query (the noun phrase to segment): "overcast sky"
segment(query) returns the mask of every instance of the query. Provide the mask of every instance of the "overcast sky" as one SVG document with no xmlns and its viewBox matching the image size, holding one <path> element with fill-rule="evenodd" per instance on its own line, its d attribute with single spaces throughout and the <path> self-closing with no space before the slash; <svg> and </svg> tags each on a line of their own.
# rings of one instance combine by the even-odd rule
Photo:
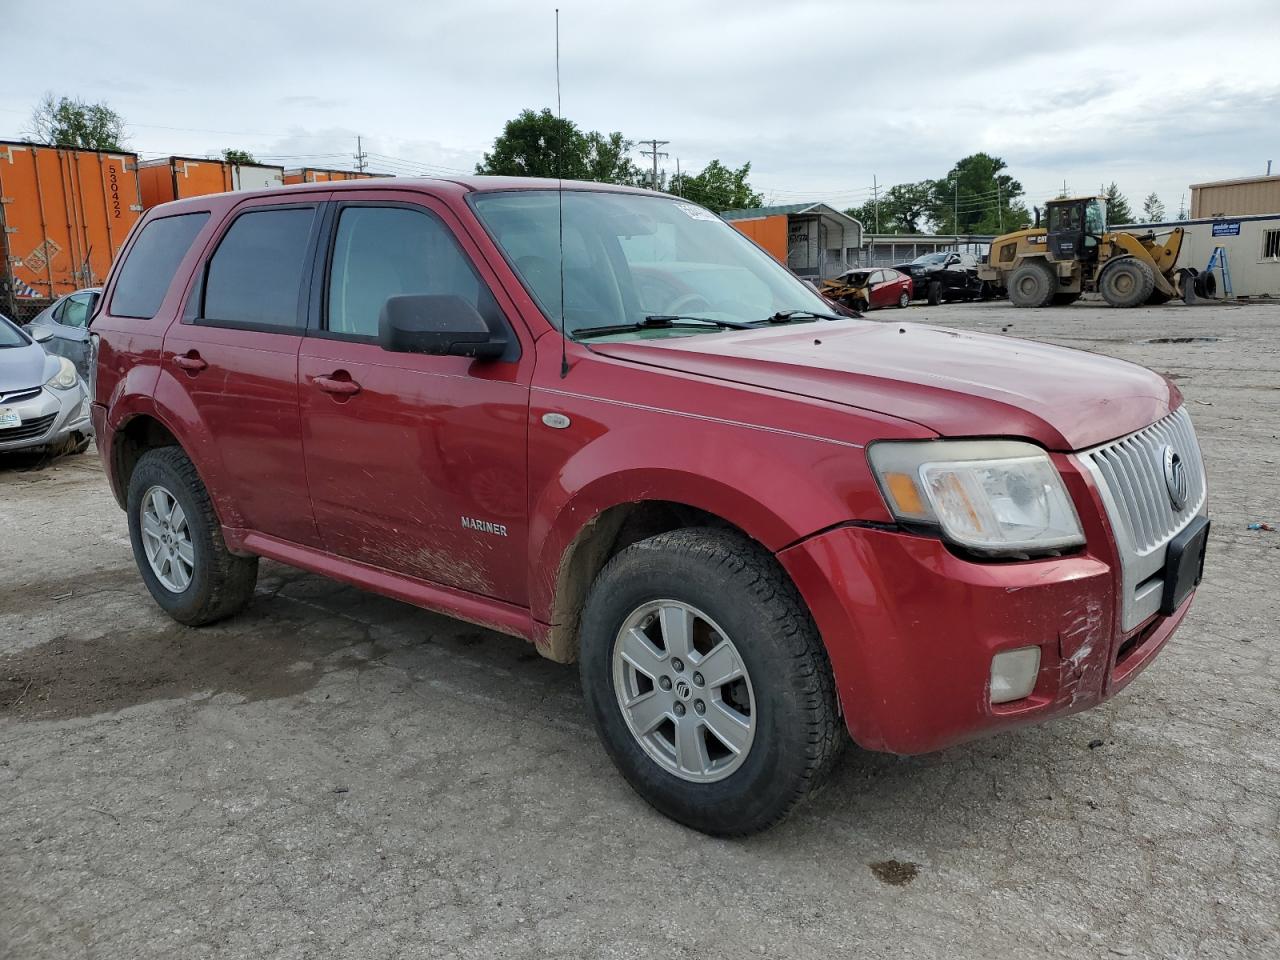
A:
<svg viewBox="0 0 1280 960">
<path fill-rule="evenodd" d="M 874 174 L 882 185 L 943 176 L 958 158 L 981 149 L 1003 158 L 1034 204 L 1068 185 L 1075 193 L 1115 179 L 1136 210 L 1154 188 L 1174 215 L 1188 183 L 1263 173 L 1270 158 L 1280 173 L 1280 12 L 1277 0 L 1220 0 L 1216 2 L 1007 4 L 932 2 L 860 3 L 717 0 L 643 3 L 565 0 L 560 7 L 564 114 L 583 127 L 671 141 L 665 165 L 696 169 L 715 156 L 732 166 L 751 161 L 753 182 L 771 202 L 823 200 L 843 207 L 867 198 Z M 60 1 L 55 5 L 3 0 L 5 82 L 0 87 L 0 138 L 21 138 L 33 105 L 45 91 L 107 101 L 128 120 L 130 146 L 146 156 L 207 154 L 235 145 L 285 166 L 349 166 L 360 133 L 373 169 L 389 172 L 469 172 L 505 122 L 523 108 L 554 107 L 554 2 L 378 0 L 370 4 L 283 0 L 197 4 L 172 0 Z"/>
</svg>

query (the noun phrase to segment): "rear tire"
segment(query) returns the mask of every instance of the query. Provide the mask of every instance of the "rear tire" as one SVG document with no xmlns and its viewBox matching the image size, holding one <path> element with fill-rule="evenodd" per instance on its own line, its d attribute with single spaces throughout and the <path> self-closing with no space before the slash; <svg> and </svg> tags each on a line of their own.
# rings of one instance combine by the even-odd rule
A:
<svg viewBox="0 0 1280 960">
<path fill-rule="evenodd" d="M 816 628 L 795 587 L 768 552 L 735 531 L 689 527 L 635 543 L 615 556 L 597 577 L 585 605 L 581 629 L 580 672 L 587 705 L 605 749 L 628 783 L 657 810 L 689 827 L 712 835 L 737 836 L 758 832 L 780 821 L 821 783 L 844 744 L 830 664 Z M 738 750 L 718 736 L 730 708 Z M 714 684 L 712 674 L 739 675 L 732 683 Z"/>
<path fill-rule="evenodd" d="M 191 461 L 179 447 L 163 447 L 146 452 L 138 461 L 128 484 L 127 509 L 130 537 L 137 566 L 153 598 L 175 621 L 195 627 L 223 619 L 243 609 L 253 596 L 258 570 L 258 557 L 240 557 L 228 552 L 208 494 Z M 166 524 L 166 512 L 173 525 Z"/>
<path fill-rule="evenodd" d="M 911 297 L 906 291 L 900 293 L 897 304 L 899 308 L 905 308 L 909 305 Z"/>
<path fill-rule="evenodd" d="M 1144 304 L 1155 290 L 1155 273 L 1148 264 L 1136 257 L 1126 256 L 1112 261 L 1105 266 L 1099 278 L 1098 287 L 1103 297 L 1110 306 L 1121 308 L 1131 308 Z"/>
<path fill-rule="evenodd" d="M 1055 272 L 1045 260 L 1036 259 L 1024 262 L 1012 271 L 1008 285 L 1008 296 L 1014 306 L 1026 308 L 1043 308 L 1051 305 L 1057 292 L 1057 278 Z"/>
</svg>

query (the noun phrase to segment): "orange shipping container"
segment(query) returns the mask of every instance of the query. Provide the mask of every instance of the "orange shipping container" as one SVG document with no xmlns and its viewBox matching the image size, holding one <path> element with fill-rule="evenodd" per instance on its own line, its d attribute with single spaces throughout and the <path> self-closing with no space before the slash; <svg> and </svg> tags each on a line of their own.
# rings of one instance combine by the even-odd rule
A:
<svg viewBox="0 0 1280 960">
<path fill-rule="evenodd" d="M 293 184 L 368 179 L 387 175 L 356 171 L 348 171 L 312 168 L 302 168 L 284 171 L 284 184 Z"/>
<path fill-rule="evenodd" d="M 50 147 L 20 142 L 0 141 L 0 309 L 16 320 L 27 320 L 56 297 L 103 281 L 141 210 L 136 155 Z"/>
<path fill-rule="evenodd" d="M 280 186 L 283 181 L 283 167 L 251 164 L 240 165 L 218 160 L 177 157 L 142 162 L 139 166 L 139 179 L 143 207 L 148 209 L 159 204 L 179 199 L 238 190 L 257 190 Z"/>
<path fill-rule="evenodd" d="M 736 219 L 729 221 L 731 226 L 752 239 L 785 266 L 788 261 L 788 220 L 786 215 L 775 215 L 765 217 L 746 219 Z"/>
</svg>

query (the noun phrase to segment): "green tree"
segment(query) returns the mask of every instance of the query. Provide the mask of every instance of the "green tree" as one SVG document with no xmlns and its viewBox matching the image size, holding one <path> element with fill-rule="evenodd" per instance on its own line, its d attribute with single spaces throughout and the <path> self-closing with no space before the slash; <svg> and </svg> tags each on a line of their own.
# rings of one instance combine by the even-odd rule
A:
<svg viewBox="0 0 1280 960">
<path fill-rule="evenodd" d="M 736 169 L 725 166 L 717 159 L 713 159 L 697 174 L 684 173 L 671 177 L 665 188 L 667 192 L 676 194 L 715 211 L 760 207 L 763 202 L 763 195 L 752 188 L 748 180 L 751 166 L 749 162 Z"/>
<path fill-rule="evenodd" d="M 1149 223 L 1155 223 L 1162 222 L 1166 215 L 1164 206 L 1157 194 L 1153 191 L 1146 198 L 1143 203 L 1143 221 Z"/>
<path fill-rule="evenodd" d="M 29 135 L 37 142 L 53 146 L 109 151 L 119 151 L 125 149 L 124 119 L 104 102 L 89 104 L 77 98 L 56 97 L 49 92 L 33 110 Z"/>
<path fill-rule="evenodd" d="M 1007 166 L 1002 159 L 983 153 L 977 153 L 961 159 L 944 178 L 933 182 L 929 215 L 940 233 L 977 234 L 1001 233 L 1021 229 L 1029 224 L 1031 218 L 1021 198 L 1024 192 L 1020 182 L 1003 172 Z"/>
<path fill-rule="evenodd" d="M 877 203 L 874 199 L 845 211 L 850 215 L 861 221 L 868 232 L 893 233 L 923 233 L 930 215 L 935 185 L 933 181 L 926 180 L 918 183 L 894 185 L 883 192 Z"/>
<path fill-rule="evenodd" d="M 1113 181 L 1101 191 L 1107 202 L 1107 224 L 1126 224 L 1134 222 L 1135 218 L 1133 212 L 1126 199 L 1120 192 L 1117 184 Z"/>
<path fill-rule="evenodd" d="M 240 165 L 255 165 L 257 162 L 253 155 L 248 151 L 235 148 L 226 148 L 222 150 L 222 159 L 228 163 Z"/>
<path fill-rule="evenodd" d="M 573 121 L 557 117 L 547 108 L 537 112 L 527 109 L 505 124 L 503 131 L 494 141 L 492 150 L 484 154 L 482 162 L 476 165 L 476 174 L 545 177 L 628 184 L 638 183 L 640 172 L 628 155 L 634 145 L 619 132 L 604 134 L 594 131 L 584 134 Z"/>
</svg>

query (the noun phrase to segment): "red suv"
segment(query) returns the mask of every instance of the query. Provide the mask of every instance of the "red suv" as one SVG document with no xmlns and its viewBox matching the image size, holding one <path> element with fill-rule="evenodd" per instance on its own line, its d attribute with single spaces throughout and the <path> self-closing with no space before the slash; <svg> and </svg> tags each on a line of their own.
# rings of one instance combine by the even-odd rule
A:
<svg viewBox="0 0 1280 960">
<path fill-rule="evenodd" d="M 201 625 L 240 611 L 253 594 L 259 557 L 268 557 L 532 641 L 545 657 L 579 664 L 588 708 L 619 771 L 657 809 L 704 832 L 741 835 L 773 824 L 819 783 L 849 733 L 863 748 L 913 754 L 1091 706 L 1120 690 L 1160 650 L 1186 612 L 1201 570 L 1207 528 L 1205 476 L 1196 439 L 1176 386 L 1125 362 L 1007 338 L 841 317 L 764 252 L 705 209 L 658 193 L 594 184 L 468 178 L 334 183 L 195 198 L 153 208 L 139 223 L 111 274 L 92 325 L 96 363 L 93 416 L 108 476 L 128 520 L 137 566 L 156 602 L 183 624 Z"/>
</svg>

